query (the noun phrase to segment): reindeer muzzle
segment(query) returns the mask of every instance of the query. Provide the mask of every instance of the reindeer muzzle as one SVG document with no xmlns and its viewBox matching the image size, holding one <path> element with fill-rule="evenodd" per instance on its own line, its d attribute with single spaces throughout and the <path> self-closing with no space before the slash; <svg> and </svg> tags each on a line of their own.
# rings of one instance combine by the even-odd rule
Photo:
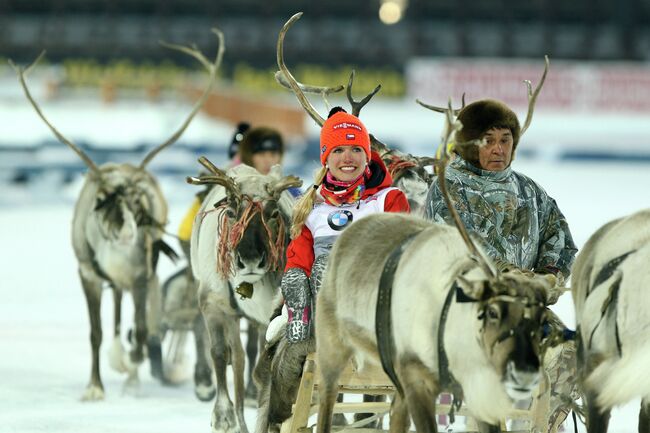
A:
<svg viewBox="0 0 650 433">
<path fill-rule="evenodd" d="M 515 367 L 515 363 L 513 361 L 509 361 L 506 368 L 506 373 L 504 383 L 506 392 L 511 399 L 516 401 L 529 399 L 538 385 L 541 377 L 539 369 L 535 369 L 531 368 L 522 370 Z"/>
</svg>

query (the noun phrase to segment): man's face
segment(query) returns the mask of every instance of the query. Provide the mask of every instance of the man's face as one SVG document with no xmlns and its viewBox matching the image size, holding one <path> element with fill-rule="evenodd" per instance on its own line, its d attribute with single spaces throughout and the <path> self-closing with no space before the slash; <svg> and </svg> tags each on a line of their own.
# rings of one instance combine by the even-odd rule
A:
<svg viewBox="0 0 650 433">
<path fill-rule="evenodd" d="M 482 169 L 490 171 L 501 171 L 507 168 L 511 162 L 513 147 L 513 137 L 509 128 L 490 128 L 485 134 L 483 138 L 485 142 L 484 146 L 479 147 L 479 162 Z"/>
</svg>

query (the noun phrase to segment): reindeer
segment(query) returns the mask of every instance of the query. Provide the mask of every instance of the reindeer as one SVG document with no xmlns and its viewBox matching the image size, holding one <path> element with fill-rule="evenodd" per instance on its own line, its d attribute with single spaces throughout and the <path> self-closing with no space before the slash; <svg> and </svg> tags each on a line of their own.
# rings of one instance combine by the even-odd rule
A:
<svg viewBox="0 0 650 433">
<path fill-rule="evenodd" d="M 210 63 L 198 50 L 176 45 L 166 44 L 170 48 L 182 51 L 198 59 L 209 71 L 209 84 L 180 128 L 165 142 L 151 150 L 139 165 L 107 163 L 98 167 L 84 151 L 60 133 L 44 115 L 28 89 L 25 79 L 30 70 L 38 63 L 43 53 L 25 70 L 10 62 L 16 71 L 25 95 L 39 116 L 59 140 L 71 148 L 89 168 L 82 190 L 76 203 L 72 225 L 72 243 L 79 265 L 79 274 L 86 299 L 91 327 L 90 335 L 92 354 L 90 381 L 82 397 L 84 401 L 104 399 L 104 388 L 100 375 L 99 351 L 102 340 L 102 333 L 100 311 L 102 287 L 106 282 L 113 290 L 114 302 L 114 316 L 113 341 L 109 354 L 109 363 L 116 371 L 128 373 L 127 385 L 131 387 L 138 383 L 138 366 L 144 359 L 145 343 L 149 342 L 149 353 L 153 352 L 152 374 L 162 378 L 159 331 L 160 297 L 156 269 L 159 252 L 172 253 L 162 239 L 167 218 L 167 204 L 156 180 L 145 168 L 158 153 L 178 140 L 206 99 L 214 84 L 224 51 L 223 36 L 219 30 L 213 29 L 219 40 L 219 49 L 215 61 Z M 121 303 L 123 291 L 130 291 L 133 297 L 135 330 L 131 339 L 133 344 L 131 352 L 125 355 L 121 340 Z"/>
<path fill-rule="evenodd" d="M 435 398 L 442 391 L 452 391 L 457 398 L 462 397 L 478 422 L 481 432 L 500 432 L 499 422 L 510 413 L 514 401 L 530 398 L 541 379 L 541 360 L 549 339 L 542 341 L 542 330 L 546 315 L 546 294 L 555 284 L 554 276 L 529 276 L 518 273 L 499 274 L 492 262 L 468 234 L 454 208 L 444 185 L 444 169 L 449 157 L 446 148 L 459 124 L 452 121 L 449 106 L 446 131 L 441 145 L 444 156 L 437 165 L 437 175 L 457 227 L 435 224 L 413 216 L 394 214 L 375 214 L 356 222 L 341 235 L 334 246 L 317 301 L 316 316 L 317 360 L 320 370 L 318 433 L 328 433 L 331 428 L 332 407 L 338 391 L 337 378 L 352 357 L 360 367 L 366 362 L 382 365 L 398 390 L 391 409 L 391 433 L 404 432 L 409 427 L 409 412 L 419 432 L 437 431 Z"/>
<path fill-rule="evenodd" d="M 199 161 L 210 171 L 211 175 L 188 178 L 188 182 L 195 184 L 216 184 L 203 202 L 193 227 L 191 239 L 191 259 L 193 273 L 199 284 L 198 292 L 199 306 L 209 335 L 210 353 L 216 376 L 216 399 L 212 415 L 212 430 L 216 432 L 248 432 L 244 417 L 244 354 L 240 338 L 239 319 L 244 317 L 255 323 L 265 331 L 274 308 L 279 302 L 281 278 L 285 252 L 289 239 L 288 227 L 294 201 L 287 189 L 301 185 L 302 181 L 294 176 L 281 177 L 280 166 L 274 166 L 268 175 L 263 175 L 253 168 L 245 165 L 239 165 L 224 173 L 204 158 Z M 226 369 L 228 362 L 232 364 L 234 376 L 235 394 L 234 410 L 227 388 Z M 205 388 L 196 392 L 213 393 L 209 368 L 197 369 L 197 374 L 202 369 L 206 374 L 196 381 Z M 197 347 L 197 354 L 204 353 Z"/>
<path fill-rule="evenodd" d="M 647 310 L 650 305 L 650 296 L 647 292 L 650 282 L 648 263 L 650 259 L 650 208 L 625 217 L 609 222 L 592 235 L 580 252 L 573 267 L 571 288 L 575 304 L 576 320 L 578 328 L 578 369 L 586 395 L 587 415 L 587 432 L 592 433 L 607 432 L 611 408 L 637 398 L 641 398 L 641 408 L 639 413 L 638 432 L 650 433 L 650 381 L 647 374 L 647 367 L 650 360 L 650 319 Z"/>
</svg>

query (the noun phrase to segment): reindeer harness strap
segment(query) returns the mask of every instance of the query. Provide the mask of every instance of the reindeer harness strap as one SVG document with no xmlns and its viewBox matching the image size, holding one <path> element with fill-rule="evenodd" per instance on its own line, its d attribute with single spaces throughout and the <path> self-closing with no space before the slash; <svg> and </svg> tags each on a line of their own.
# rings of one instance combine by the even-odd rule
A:
<svg viewBox="0 0 650 433">
<path fill-rule="evenodd" d="M 419 232 L 416 232 L 409 235 L 398 244 L 393 250 L 389 256 L 384 266 L 380 279 L 377 298 L 375 326 L 378 350 L 383 369 L 394 384 L 401 397 L 404 398 L 404 391 L 395 371 L 394 364 L 395 351 L 391 315 L 392 288 L 394 280 L 395 273 L 401 257 L 406 247 Z"/>
<path fill-rule="evenodd" d="M 438 352 L 438 365 L 440 386 L 444 390 L 450 391 L 453 396 L 453 400 L 449 415 L 450 421 L 452 424 L 455 420 L 454 412 L 460 408 L 462 403 L 462 389 L 460 385 L 449 370 L 449 363 L 444 346 L 444 333 L 450 305 L 455 294 L 458 297 L 464 294 L 455 281 L 447 294 L 442 310 L 437 332 Z"/>
<path fill-rule="evenodd" d="M 596 325 L 593 329 L 590 336 L 588 345 L 590 346 L 595 332 L 598 328 L 603 319 L 607 313 L 610 306 L 616 306 L 622 275 L 619 271 L 617 274 L 618 267 L 628 256 L 637 250 L 633 250 L 613 259 L 604 265 L 599 272 L 590 288 L 593 288 L 598 286 L 606 281 L 616 273 L 617 273 L 615 280 L 611 284 L 609 288 L 609 293 L 602 306 L 601 307 L 601 316 Z M 619 356 L 622 356 L 622 351 L 619 333 L 618 322 L 614 316 L 614 318 L 616 343 Z M 616 315 L 616 309 L 612 310 L 612 314 Z"/>
</svg>

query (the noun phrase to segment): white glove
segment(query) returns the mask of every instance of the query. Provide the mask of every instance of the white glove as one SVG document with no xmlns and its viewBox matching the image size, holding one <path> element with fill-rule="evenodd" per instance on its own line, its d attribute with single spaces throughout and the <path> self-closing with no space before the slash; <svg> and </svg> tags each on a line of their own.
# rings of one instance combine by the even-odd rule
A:
<svg viewBox="0 0 650 433">
<path fill-rule="evenodd" d="M 281 311 L 280 315 L 276 317 L 270 322 L 266 332 L 265 337 L 267 343 L 274 343 L 280 339 L 284 333 L 286 326 L 288 322 L 288 312 L 286 304 L 284 304 Z"/>
</svg>

